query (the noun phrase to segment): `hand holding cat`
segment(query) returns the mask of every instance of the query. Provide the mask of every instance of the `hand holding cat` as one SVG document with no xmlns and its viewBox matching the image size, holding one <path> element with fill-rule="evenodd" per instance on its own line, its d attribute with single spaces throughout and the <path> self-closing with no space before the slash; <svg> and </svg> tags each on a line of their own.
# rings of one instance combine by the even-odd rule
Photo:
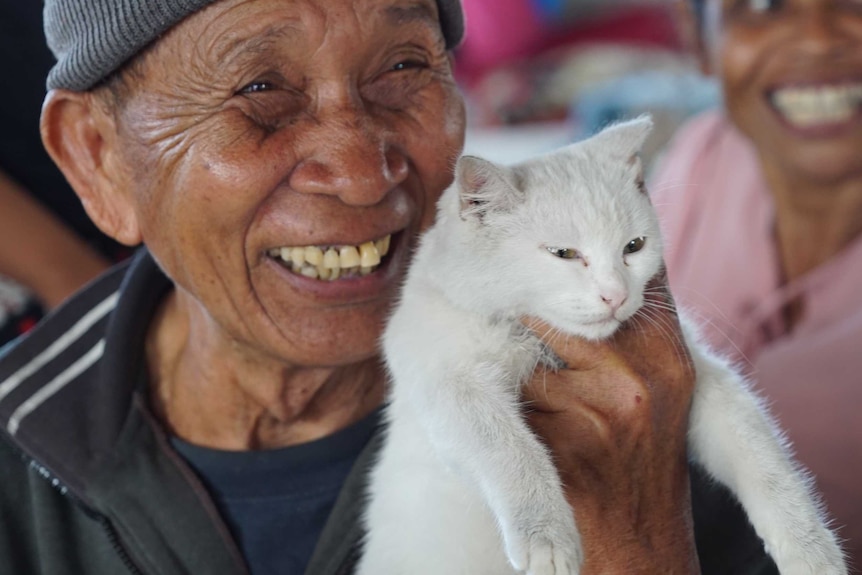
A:
<svg viewBox="0 0 862 575">
<path fill-rule="evenodd" d="M 667 289 L 664 273 L 651 280 L 646 291 L 647 305 L 608 340 L 599 343 L 560 335 L 546 324 L 530 319 L 524 321 L 567 365 L 561 370 L 539 369 L 523 392 L 530 408 L 526 415 L 531 426 L 551 449 L 582 537 L 585 559 L 581 574 L 699 573 L 693 537 L 686 452 L 686 431 L 695 375 Z"/>
</svg>

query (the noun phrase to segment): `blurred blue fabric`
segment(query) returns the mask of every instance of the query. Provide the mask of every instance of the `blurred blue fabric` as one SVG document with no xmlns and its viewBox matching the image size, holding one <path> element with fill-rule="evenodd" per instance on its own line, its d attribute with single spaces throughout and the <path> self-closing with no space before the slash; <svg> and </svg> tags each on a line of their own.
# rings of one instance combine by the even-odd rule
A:
<svg viewBox="0 0 862 575">
<path fill-rule="evenodd" d="M 645 71 L 629 74 L 584 90 L 572 103 L 570 111 L 576 131 L 573 139 L 579 139 L 591 135 L 611 123 L 646 113 L 662 116 L 678 124 L 690 116 L 721 104 L 721 91 L 717 82 L 694 72 Z"/>
</svg>

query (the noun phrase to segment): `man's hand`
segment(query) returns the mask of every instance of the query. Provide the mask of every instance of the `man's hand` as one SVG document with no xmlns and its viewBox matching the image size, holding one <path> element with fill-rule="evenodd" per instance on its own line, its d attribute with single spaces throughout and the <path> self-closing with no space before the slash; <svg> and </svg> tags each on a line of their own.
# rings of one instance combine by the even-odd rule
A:
<svg viewBox="0 0 862 575">
<path fill-rule="evenodd" d="M 567 365 L 558 371 L 539 369 L 524 390 L 529 423 L 552 452 L 583 539 L 585 558 L 582 575 L 642 575 L 695 574 L 699 572 L 692 528 L 686 446 L 688 415 L 694 381 L 694 372 L 666 286 L 664 274 L 648 284 L 646 305 L 609 340 L 599 343 L 563 337 L 544 324 L 524 320 Z"/>
</svg>

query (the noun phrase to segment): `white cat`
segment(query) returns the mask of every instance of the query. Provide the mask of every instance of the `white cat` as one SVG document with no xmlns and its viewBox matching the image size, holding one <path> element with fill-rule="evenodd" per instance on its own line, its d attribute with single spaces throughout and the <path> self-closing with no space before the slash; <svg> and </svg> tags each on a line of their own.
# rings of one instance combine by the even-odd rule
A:
<svg viewBox="0 0 862 575">
<path fill-rule="evenodd" d="M 519 387 L 547 354 L 540 342 L 520 325 L 520 316 L 538 317 L 560 330 L 592 339 L 606 338 L 643 306 L 645 283 L 661 269 L 662 248 L 657 217 L 643 188 L 638 152 L 653 125 L 647 117 L 610 127 L 594 137 L 535 160 L 506 168 L 471 156 L 459 159 L 455 182 L 441 197 L 436 224 L 423 236 L 398 305 L 384 334 L 384 351 L 392 380 L 386 440 L 370 481 L 366 544 L 359 575 L 502 575 L 525 572 L 531 575 L 577 575 L 583 557 L 577 529 L 547 450 L 526 425 L 519 403 Z M 826 528 L 807 479 L 792 460 L 778 430 L 759 401 L 732 367 L 698 343 L 691 325 L 682 323 L 698 374 L 690 417 L 689 456 L 735 493 L 783 575 L 837 575 L 847 573 L 835 536 Z"/>
</svg>

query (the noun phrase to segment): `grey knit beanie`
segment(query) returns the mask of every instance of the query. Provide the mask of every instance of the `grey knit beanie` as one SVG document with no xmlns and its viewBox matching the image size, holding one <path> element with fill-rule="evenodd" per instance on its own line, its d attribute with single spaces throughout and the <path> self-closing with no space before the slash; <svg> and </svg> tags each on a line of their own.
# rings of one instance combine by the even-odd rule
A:
<svg viewBox="0 0 862 575">
<path fill-rule="evenodd" d="M 48 89 L 63 88 L 78 91 L 88 90 L 107 77 L 154 40 L 187 16 L 218 0 L 44 0 L 44 27 L 48 45 L 58 60 L 46 79 Z M 464 33 L 464 20 L 460 0 L 436 0 L 439 7 L 441 26 L 448 48 L 459 45 Z"/>
</svg>

